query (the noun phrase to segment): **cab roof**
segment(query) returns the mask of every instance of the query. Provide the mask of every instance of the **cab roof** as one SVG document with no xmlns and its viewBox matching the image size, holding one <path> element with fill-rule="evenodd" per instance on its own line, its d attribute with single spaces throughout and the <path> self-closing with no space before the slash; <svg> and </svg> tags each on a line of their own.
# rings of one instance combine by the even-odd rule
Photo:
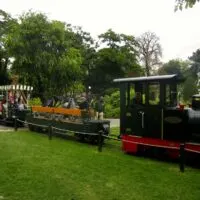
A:
<svg viewBox="0 0 200 200">
<path fill-rule="evenodd" d="M 171 81 L 169 80 L 173 81 L 175 80 L 179 81 L 181 80 L 178 76 L 177 74 L 174 74 L 170 75 L 166 75 L 152 76 L 136 77 L 123 78 L 115 79 L 113 81 L 118 83 L 127 82 L 147 82 L 156 81 L 160 82 L 159 81 L 167 80 Z"/>
<path fill-rule="evenodd" d="M 191 97 L 195 98 L 200 98 L 200 94 L 196 94 Z"/>
</svg>

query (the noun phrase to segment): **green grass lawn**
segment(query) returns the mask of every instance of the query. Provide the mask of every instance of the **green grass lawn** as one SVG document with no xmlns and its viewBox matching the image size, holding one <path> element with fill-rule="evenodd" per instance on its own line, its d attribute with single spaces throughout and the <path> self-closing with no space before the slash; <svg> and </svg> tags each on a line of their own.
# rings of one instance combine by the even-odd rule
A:
<svg viewBox="0 0 200 200">
<path fill-rule="evenodd" d="M 50 142 L 46 135 L 23 131 L 9 133 L 1 132 L 0 135 L 0 199 L 11 200 L 94 200 L 98 199 L 105 200 L 147 200 L 156 199 L 161 200 L 165 199 L 196 200 L 200 200 L 200 170 L 187 167 L 185 173 L 179 172 L 178 163 L 171 164 L 171 163 L 155 161 L 148 158 L 137 157 L 124 154 L 120 149 L 119 143 L 111 141 L 107 141 L 101 153 L 97 152 L 97 147 L 75 141 L 60 139 L 55 137 Z M 114 128 L 115 132 L 117 132 L 118 128 Z"/>
</svg>

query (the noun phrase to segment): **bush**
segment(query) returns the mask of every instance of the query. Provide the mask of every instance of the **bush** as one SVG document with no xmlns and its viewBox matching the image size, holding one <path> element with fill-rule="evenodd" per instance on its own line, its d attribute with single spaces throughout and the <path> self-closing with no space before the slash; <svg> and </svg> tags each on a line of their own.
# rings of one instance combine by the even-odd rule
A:
<svg viewBox="0 0 200 200">
<path fill-rule="evenodd" d="M 29 106 L 41 106 L 42 104 L 41 100 L 38 96 L 37 98 L 32 98 L 34 99 L 29 100 Z"/>
<path fill-rule="evenodd" d="M 119 88 L 116 92 L 114 89 L 109 91 L 113 91 L 110 95 L 106 95 L 104 99 L 105 101 L 105 117 L 108 118 L 119 118 L 120 116 L 120 93 Z M 131 88 L 130 93 L 131 101 L 135 95 L 135 92 L 133 88 Z"/>
<path fill-rule="evenodd" d="M 120 114 L 120 93 L 121 92 L 118 91 L 114 92 L 110 95 L 106 95 L 104 99 L 105 101 L 105 117 L 108 118 L 119 118 Z"/>
</svg>

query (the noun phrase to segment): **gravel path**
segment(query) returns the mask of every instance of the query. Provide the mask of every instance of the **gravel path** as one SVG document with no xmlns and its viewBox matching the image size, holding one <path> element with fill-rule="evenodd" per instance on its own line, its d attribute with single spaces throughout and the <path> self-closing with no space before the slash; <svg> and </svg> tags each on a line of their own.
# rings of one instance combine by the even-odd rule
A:
<svg viewBox="0 0 200 200">
<path fill-rule="evenodd" d="M 0 125 L 0 132 L 5 132 L 14 131 L 14 128 L 6 126 Z"/>
</svg>

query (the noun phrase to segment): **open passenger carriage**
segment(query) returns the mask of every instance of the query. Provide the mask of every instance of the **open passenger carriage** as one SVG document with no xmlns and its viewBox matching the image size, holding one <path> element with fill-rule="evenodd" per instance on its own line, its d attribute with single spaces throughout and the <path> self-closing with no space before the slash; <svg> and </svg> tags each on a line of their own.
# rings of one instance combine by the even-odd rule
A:
<svg viewBox="0 0 200 200">
<path fill-rule="evenodd" d="M 44 132 L 48 132 L 50 126 L 52 127 L 56 135 L 68 136 L 66 134 L 71 134 L 76 136 L 79 140 L 83 141 L 87 141 L 91 143 L 96 143 L 98 142 L 100 131 L 104 135 L 108 135 L 110 131 L 110 120 L 100 120 L 94 119 L 89 105 L 86 99 L 77 106 L 71 102 L 75 101 L 70 98 L 68 102 L 61 100 L 53 103 L 48 104 L 48 106 L 32 106 L 31 113 L 27 114 L 26 121 L 29 125 L 28 124 L 30 131 Z M 59 106 L 54 106 L 57 104 Z"/>
<path fill-rule="evenodd" d="M 123 143 L 123 150 L 130 153 L 136 153 L 140 150 L 144 151 L 151 149 L 164 150 L 167 154 L 176 158 L 179 156 L 179 148 L 181 143 L 185 143 L 185 151 L 191 152 L 200 153 L 200 114 L 199 95 L 193 95 L 192 108 L 184 108 L 184 106 L 178 104 L 178 99 L 177 86 L 181 81 L 177 75 L 165 75 L 161 76 L 156 76 L 132 78 L 126 78 L 116 79 L 113 81 L 120 84 L 120 107 L 121 111 L 120 118 L 120 133 Z"/>
<path fill-rule="evenodd" d="M 30 98 L 30 95 L 33 89 L 33 87 L 25 85 L 21 85 L 18 84 L 14 85 L 6 85 L 0 86 L 0 92 L 1 96 L 0 101 L 0 120 L 6 124 L 10 124 L 14 123 L 15 116 L 16 117 L 24 121 L 26 116 L 26 113 L 29 112 L 29 107 L 28 103 Z"/>
</svg>

